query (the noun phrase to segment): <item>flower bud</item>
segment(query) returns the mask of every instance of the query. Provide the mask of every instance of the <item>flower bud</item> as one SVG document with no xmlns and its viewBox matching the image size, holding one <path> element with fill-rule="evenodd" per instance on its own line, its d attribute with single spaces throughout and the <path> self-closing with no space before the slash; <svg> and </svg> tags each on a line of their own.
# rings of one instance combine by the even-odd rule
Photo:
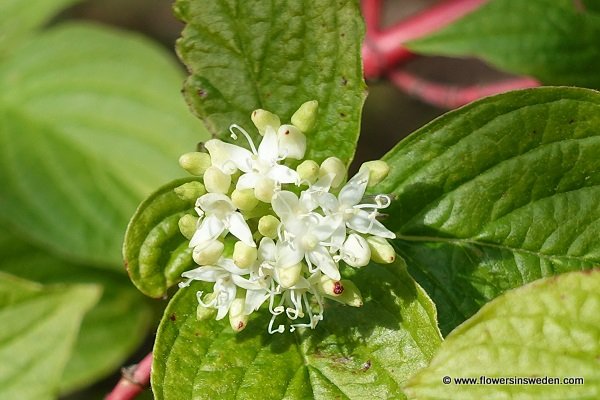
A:
<svg viewBox="0 0 600 400">
<path fill-rule="evenodd" d="M 260 234 L 266 237 L 273 239 L 277 237 L 278 228 L 280 224 L 280 222 L 275 216 L 271 215 L 266 215 L 261 217 L 258 223 L 258 230 Z"/>
<path fill-rule="evenodd" d="M 302 263 L 298 263 L 291 266 L 284 268 L 280 268 L 276 269 L 276 271 L 279 283 L 284 289 L 290 288 L 296 284 L 300 278 L 302 267 Z"/>
<path fill-rule="evenodd" d="M 242 242 L 239 241 L 234 244 L 233 259 L 234 263 L 241 268 L 249 268 L 256 261 L 257 257 L 257 248 L 249 246 Z"/>
<path fill-rule="evenodd" d="M 375 160 L 366 162 L 361 165 L 360 170 L 364 168 L 368 168 L 369 174 L 368 187 L 372 187 L 381 182 L 388 174 L 390 170 L 389 165 L 385 161 L 379 160 Z"/>
<path fill-rule="evenodd" d="M 260 135 L 264 135 L 266 131 L 267 126 L 271 126 L 276 131 L 281 124 L 278 116 L 268 111 L 260 109 L 256 109 L 251 116 L 252 121 L 258 130 Z"/>
<path fill-rule="evenodd" d="M 216 313 L 216 309 L 199 304 L 196 310 L 196 317 L 199 321 L 207 319 L 212 319 Z M 204 304 L 209 304 L 214 301 L 216 297 L 215 293 L 209 293 L 204 296 L 203 300 Z"/>
<path fill-rule="evenodd" d="M 318 102 L 315 100 L 314 100 L 303 103 L 297 111 L 292 115 L 291 119 L 291 123 L 300 129 L 300 131 L 305 132 L 305 133 L 309 131 L 313 128 L 316 121 L 317 116 Z"/>
<path fill-rule="evenodd" d="M 228 192 L 231 182 L 231 176 L 224 173 L 217 167 L 209 167 L 204 174 L 204 181 L 205 187 L 208 192 L 225 194 Z"/>
<path fill-rule="evenodd" d="M 198 219 L 199 218 L 189 214 L 185 214 L 179 219 L 178 223 L 179 229 L 182 234 L 186 239 L 190 240 L 196 231 L 197 229 Z"/>
<path fill-rule="evenodd" d="M 341 280 L 340 282 L 343 287 L 342 293 L 338 296 L 327 296 L 327 297 L 344 304 L 354 307 L 362 307 L 363 303 L 362 297 L 360 291 L 352 281 L 348 280 Z"/>
<path fill-rule="evenodd" d="M 371 251 L 371 257 L 374 262 L 384 264 L 388 264 L 394 262 L 396 256 L 395 251 L 385 238 L 377 236 L 370 236 L 366 239 Z"/>
<path fill-rule="evenodd" d="M 231 194 L 231 199 L 235 207 L 243 211 L 249 211 L 255 208 L 258 203 L 258 199 L 254 195 L 254 189 L 247 189 L 239 190 L 235 189 Z"/>
<path fill-rule="evenodd" d="M 208 167 L 209 168 L 211 165 L 211 159 L 209 154 L 200 152 L 190 152 L 184 154 L 180 156 L 179 161 L 180 166 L 190 174 L 198 176 L 202 176 Z"/>
<path fill-rule="evenodd" d="M 343 261 L 350 266 L 355 267 L 362 267 L 368 264 L 371 257 L 371 251 L 367 242 L 362 236 L 352 233 L 347 238 L 343 245 L 342 252 L 341 252 Z"/>
<path fill-rule="evenodd" d="M 311 160 L 304 160 L 296 169 L 301 181 L 308 181 L 311 185 L 318 179 L 319 175 L 319 165 L 315 161 Z"/>
<path fill-rule="evenodd" d="M 334 177 L 333 178 L 331 185 L 332 188 L 336 188 L 340 186 L 344 181 L 346 177 L 346 168 L 343 162 L 339 159 L 335 157 L 330 157 L 322 162 L 320 169 L 319 176 L 321 177 L 330 174 Z"/>
<path fill-rule="evenodd" d="M 267 178 L 258 180 L 254 189 L 254 194 L 257 199 L 266 203 L 271 203 L 272 198 L 274 194 L 275 183 L 272 179 Z"/>
<path fill-rule="evenodd" d="M 249 316 L 244 314 L 245 302 L 245 298 L 235 298 L 232 302 L 229 309 L 229 320 L 231 327 L 235 332 L 239 332 L 243 330 L 247 326 L 248 318 Z"/>
<path fill-rule="evenodd" d="M 322 275 L 318 283 L 318 287 L 321 292 L 329 296 L 337 297 L 341 295 L 345 289 L 341 281 L 332 279 L 325 275 Z"/>
<path fill-rule="evenodd" d="M 297 159 L 299 160 L 303 158 L 306 150 L 306 137 L 298 128 L 292 125 L 281 125 L 277 131 L 277 135 L 279 150 L 278 156 L 288 158 Z"/>
<path fill-rule="evenodd" d="M 224 249 L 224 245 L 221 241 L 217 240 L 211 240 L 213 241 L 204 242 L 194 247 L 192 257 L 197 264 L 202 265 L 208 265 L 216 263 L 219 259 Z"/>
<path fill-rule="evenodd" d="M 193 181 L 181 185 L 173 190 L 181 200 L 195 200 L 206 193 L 206 190 L 203 184 L 197 181 Z"/>
</svg>

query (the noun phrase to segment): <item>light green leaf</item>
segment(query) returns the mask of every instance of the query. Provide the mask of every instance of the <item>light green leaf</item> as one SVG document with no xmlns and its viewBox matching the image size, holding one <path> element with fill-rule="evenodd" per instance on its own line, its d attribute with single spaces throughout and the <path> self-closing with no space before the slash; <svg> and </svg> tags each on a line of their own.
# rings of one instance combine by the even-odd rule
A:
<svg viewBox="0 0 600 400">
<path fill-rule="evenodd" d="M 0 397 L 5 399 L 34 400 L 54 399 L 57 395 L 62 372 L 69 358 L 83 315 L 99 300 L 101 288 L 94 285 L 56 285 L 44 286 L 0 272 L 0 356 Z"/>
<path fill-rule="evenodd" d="M 173 190 L 184 183 L 195 181 L 195 178 L 183 178 L 164 185 L 143 202 L 139 206 L 130 222 L 125 235 L 123 250 L 123 255 L 131 280 L 141 292 L 149 296 L 158 298 L 165 295 L 168 288 L 180 280 L 181 273 L 195 265 L 192 256 L 192 249 L 188 247 L 189 242 L 180 232 L 178 221 L 185 214 L 195 214 L 194 207 L 195 200 L 181 200 Z"/>
<path fill-rule="evenodd" d="M 176 160 L 181 153 L 193 149 L 197 141 L 206 137 L 205 131 L 186 109 L 179 95 L 180 72 L 166 54 L 141 38 L 127 33 L 83 25 L 66 25 L 46 32 L 17 51 L 10 60 L 0 66 L 0 209 L 0 218 L 7 220 L 15 229 L 57 252 L 84 262 L 121 268 L 121 245 L 126 225 L 137 204 L 157 186 L 181 174 Z"/>
<path fill-rule="evenodd" d="M 600 270 L 583 272 L 574 272 L 555 277 L 543 279 L 506 293 L 485 306 L 474 316 L 450 334 L 428 367 L 423 370 L 410 380 L 406 388 L 410 398 L 422 400 L 435 399 L 508 399 L 589 400 L 598 399 L 600 392 L 600 304 Z M 559 378 L 558 384 L 457 384 L 456 378 L 473 378 L 477 383 L 481 379 L 493 379 L 503 377 L 511 379 L 526 377 L 532 379 Z M 574 384 L 564 378 L 583 378 L 582 382 Z M 451 377 L 450 384 L 441 383 L 444 376 Z"/>
<path fill-rule="evenodd" d="M 438 306 L 442 331 L 447 332 L 470 316 L 489 300 L 506 290 L 540 278 L 567 271 L 591 268 L 600 263 L 600 208 L 598 204 L 600 191 L 600 93 L 591 90 L 568 88 L 541 88 L 509 93 L 485 99 L 448 114 L 427 125 L 404 140 L 384 158 L 392 167 L 392 173 L 375 191 L 393 194 L 397 197 L 387 212 L 391 215 L 386 224 L 399 235 L 394 244 L 411 269 L 411 273 L 428 291 Z"/>
<path fill-rule="evenodd" d="M 155 344 L 152 377 L 153 392 L 157 400 L 218 399 L 282 399 L 329 399 L 404 398 L 399 387 L 430 360 L 442 340 L 436 324 L 435 307 L 422 289 L 408 276 L 404 263 L 389 266 L 371 265 L 357 271 L 352 279 L 359 284 L 365 303 L 360 309 L 327 303 L 324 318 L 315 331 L 307 330 L 269 335 L 267 329 L 270 315 L 266 309 L 250 320 L 248 327 L 239 334 L 233 333 L 227 320 L 216 321 L 210 318 L 200 321 L 196 319 L 196 290 L 207 287 L 196 283 L 179 291 L 170 302 L 160 326 Z"/>
<path fill-rule="evenodd" d="M 80 266 L 63 261 L 19 240 L 3 234 L 0 237 L 0 270 L 44 284 L 85 284 L 92 283 L 103 290 L 99 302 L 85 314 L 76 341 L 70 346 L 71 355 L 60 380 L 61 392 L 73 390 L 93 382 L 114 372 L 123 362 L 145 339 L 151 316 L 151 309 L 142 296 L 130 284 L 127 278 L 115 272 Z"/>
<path fill-rule="evenodd" d="M 590 1 L 594 6 L 591 11 L 579 5 L 580 1 L 568 0 L 497 0 L 488 2 L 479 9 L 444 29 L 409 44 L 410 49 L 419 53 L 458 56 L 474 56 L 479 57 L 502 69 L 515 73 L 534 76 L 546 84 L 561 85 L 570 85 L 600 88 L 600 15 L 592 10 L 598 10 L 598 0 Z"/>
<path fill-rule="evenodd" d="M 213 2 L 176 0 L 175 13 L 187 24 L 177 45 L 178 53 L 192 74 L 185 83 L 185 95 L 194 112 L 201 117 L 210 131 L 224 140 L 230 140 L 228 129 L 232 123 L 237 123 L 257 135 L 250 120 L 252 110 L 261 108 L 278 114 L 284 123 L 288 123 L 292 114 L 304 102 L 316 99 L 319 103 L 319 115 L 314 130 L 308 134 L 308 146 L 307 157 L 319 161 L 330 156 L 336 156 L 347 162 L 351 161 L 359 134 L 361 110 L 365 95 L 360 52 L 364 28 L 357 1 L 344 0 L 333 3 L 326 0 L 264 2 L 260 1 L 232 0 Z"/>
<path fill-rule="evenodd" d="M 16 47 L 25 37 L 45 23 L 62 9 L 81 0 L 30 0 L 26 1 L 18 0 L 2 0 L 0 3 L 0 60 L 5 57 L 8 52 Z"/>
</svg>

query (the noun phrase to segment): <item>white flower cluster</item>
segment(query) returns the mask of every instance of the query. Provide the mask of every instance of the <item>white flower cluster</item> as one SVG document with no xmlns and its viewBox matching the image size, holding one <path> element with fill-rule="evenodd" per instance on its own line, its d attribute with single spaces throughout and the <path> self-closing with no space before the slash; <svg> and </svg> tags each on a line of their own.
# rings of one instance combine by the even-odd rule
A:
<svg viewBox="0 0 600 400">
<path fill-rule="evenodd" d="M 394 261 L 395 252 L 386 240 L 396 236 L 377 220 L 379 210 L 390 205 L 390 197 L 385 195 L 365 196 L 366 188 L 379 182 L 387 175 L 389 168 L 383 161 L 374 161 L 363 164 L 359 172 L 345 183 L 346 169 L 342 161 L 331 156 L 320 164 L 306 159 L 295 170 L 281 163 L 287 159 L 303 160 L 306 148 L 305 132 L 312 130 L 316 118 L 317 102 L 311 101 L 303 104 L 292 117 L 291 124 L 282 126 L 278 117 L 264 110 L 253 111 L 252 119 L 263 139 L 257 149 L 248 133 L 235 124 L 229 127 L 234 141 L 240 134 L 246 137 L 251 150 L 213 138 L 204 144 L 207 152 L 186 153 L 180 159 L 180 164 L 190 173 L 203 177 L 204 184 L 193 182 L 177 189 L 178 195 L 196 198 L 196 216 L 186 215 L 179 222 L 180 230 L 190 241 L 195 262 L 201 266 L 182 274 L 186 280 L 179 285 L 184 288 L 193 280 L 214 282 L 213 293 L 198 292 L 199 315 L 206 315 L 207 311 L 217 309 L 216 319 L 223 319 L 228 313 L 232 328 L 236 331 L 244 329 L 251 313 L 267 303 L 272 316 L 268 327 L 269 333 L 284 332 L 285 326 L 279 319 L 289 319 L 291 332 L 300 326 L 314 328 L 323 317 L 323 302 L 326 297 L 351 306 L 362 306 L 361 293 L 351 281 L 341 279 L 340 266 L 363 267 L 371 260 L 382 263 Z"/>
</svg>

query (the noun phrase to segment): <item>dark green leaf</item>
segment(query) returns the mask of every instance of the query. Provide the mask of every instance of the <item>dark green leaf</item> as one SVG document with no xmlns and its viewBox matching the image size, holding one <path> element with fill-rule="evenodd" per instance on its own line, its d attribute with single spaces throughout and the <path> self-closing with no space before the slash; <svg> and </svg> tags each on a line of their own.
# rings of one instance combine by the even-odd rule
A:
<svg viewBox="0 0 600 400">
<path fill-rule="evenodd" d="M 409 47 L 418 53 L 458 56 L 473 56 L 480 57 L 498 67 L 514 73 L 530 75 L 540 79 L 543 83 L 557 85 L 570 85 L 600 88 L 600 15 L 580 6 L 577 0 L 494 0 L 486 3 L 479 9 L 446 28 L 427 37 L 411 42 Z M 589 1 L 597 12 L 598 2 Z"/>
<path fill-rule="evenodd" d="M 189 241 L 180 233 L 178 221 L 185 214 L 195 214 L 194 209 L 195 200 L 181 200 L 173 190 L 182 184 L 193 181 L 193 178 L 184 178 L 170 183 L 160 188 L 140 205 L 131 220 L 126 232 L 123 250 L 124 257 L 130 277 L 137 288 L 145 294 L 152 297 L 160 297 L 165 295 L 168 288 L 177 282 L 180 278 L 181 273 L 195 265 L 192 259 L 192 250 L 188 246 Z"/>
<path fill-rule="evenodd" d="M 44 286 L 0 272 L 0 356 L 2 363 L 0 370 L 0 399 L 42 400 L 55 398 L 58 394 L 61 375 L 71 353 L 83 315 L 99 300 L 101 288 L 95 285 L 56 285 Z"/>
<path fill-rule="evenodd" d="M 406 272 L 406 265 L 398 263 L 390 266 L 371 265 L 357 271 L 352 279 L 359 283 L 366 304 L 359 309 L 328 303 L 323 320 L 314 331 L 299 331 L 270 335 L 266 332 L 270 315 L 266 309 L 249 322 L 249 326 L 239 334 L 234 334 L 226 320 L 196 319 L 196 291 L 205 287 L 199 284 L 180 290 L 171 301 L 161 323 L 155 344 L 152 385 L 156 400 L 218 399 L 263 399 L 404 398 L 399 387 L 432 357 L 441 342 L 441 337 L 437 328 L 435 307 L 425 293 Z"/>
<path fill-rule="evenodd" d="M 411 379 L 406 390 L 411 398 L 422 400 L 435 399 L 528 399 L 595 400 L 600 392 L 600 305 L 600 270 L 584 272 L 573 272 L 561 276 L 543 279 L 506 293 L 485 306 L 474 316 L 450 334 L 428 367 Z M 442 383 L 444 375 L 452 379 L 470 378 L 477 382 L 481 379 L 516 378 L 540 379 L 559 378 L 558 384 L 458 384 L 451 380 L 449 384 Z M 562 379 L 579 377 L 584 380 L 574 384 Z"/>
<path fill-rule="evenodd" d="M 13 228 L 60 253 L 88 264 L 110 265 L 121 270 L 121 244 L 126 225 L 137 204 L 157 186 L 181 174 L 177 161 L 179 154 L 193 149 L 198 140 L 206 137 L 204 131 L 185 108 L 178 91 L 181 78 L 179 70 L 165 53 L 138 37 L 97 27 L 69 25 L 48 31 L 14 53 L 12 58 L 0 66 L 0 218 L 7 220 Z"/>
<path fill-rule="evenodd" d="M 384 158 L 392 167 L 391 176 L 377 188 L 379 192 L 395 194 L 397 198 L 387 211 L 392 217 L 386 223 L 399 235 L 394 245 L 407 262 L 413 275 L 430 293 L 438 306 L 442 331 L 447 332 L 474 313 L 485 303 L 504 291 L 539 278 L 567 271 L 590 268 L 600 263 L 600 208 L 598 204 L 600 191 L 600 93 L 591 90 L 562 88 L 541 88 L 510 93 L 482 100 L 450 113 L 427 125 L 403 141 Z"/>
<path fill-rule="evenodd" d="M 249 130 L 252 126 L 249 118 L 252 111 L 261 108 L 278 114 L 286 124 L 295 110 L 305 101 L 314 100 L 319 102 L 319 116 L 314 130 L 308 136 L 308 148 L 307 157 L 318 161 L 330 156 L 336 156 L 347 162 L 352 158 L 359 132 L 361 109 L 365 95 L 360 54 L 363 26 L 357 2 L 352 0 L 343 0 L 335 3 L 325 0 L 267 2 L 232 0 L 213 2 L 178 0 L 175 6 L 176 14 L 187 24 L 178 43 L 178 52 L 192 74 L 185 83 L 185 95 L 194 112 L 201 117 L 210 131 L 225 140 L 230 140 L 228 128 L 234 122 Z"/>
</svg>

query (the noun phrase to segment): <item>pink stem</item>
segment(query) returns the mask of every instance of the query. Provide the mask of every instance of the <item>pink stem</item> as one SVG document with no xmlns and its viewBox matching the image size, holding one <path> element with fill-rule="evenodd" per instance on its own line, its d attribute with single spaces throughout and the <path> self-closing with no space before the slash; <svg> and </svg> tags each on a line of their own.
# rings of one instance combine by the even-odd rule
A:
<svg viewBox="0 0 600 400">
<path fill-rule="evenodd" d="M 520 77 L 482 85 L 454 86 L 431 82 L 402 70 L 398 70 L 390 72 L 389 77 L 394 84 L 404 91 L 428 103 L 443 108 L 452 109 L 466 104 L 483 97 L 508 91 L 539 86 L 539 82 L 531 78 L 525 77 Z"/>
<path fill-rule="evenodd" d="M 144 359 L 137 364 L 127 368 L 124 368 L 122 372 L 122 377 L 112 391 L 105 398 L 105 400 L 130 400 L 136 397 L 149 385 L 152 362 L 152 353 L 149 353 Z"/>
<path fill-rule="evenodd" d="M 362 51 L 365 78 L 370 79 L 380 77 L 390 68 L 399 62 L 409 60 L 414 55 L 403 46 L 407 41 L 419 38 L 441 29 L 467 14 L 473 11 L 488 0 L 446 0 L 402 21 L 390 28 L 380 32 L 377 27 L 371 26 L 378 21 L 380 8 L 379 1 L 363 0 L 363 10 L 367 27 L 367 32 Z"/>
</svg>

